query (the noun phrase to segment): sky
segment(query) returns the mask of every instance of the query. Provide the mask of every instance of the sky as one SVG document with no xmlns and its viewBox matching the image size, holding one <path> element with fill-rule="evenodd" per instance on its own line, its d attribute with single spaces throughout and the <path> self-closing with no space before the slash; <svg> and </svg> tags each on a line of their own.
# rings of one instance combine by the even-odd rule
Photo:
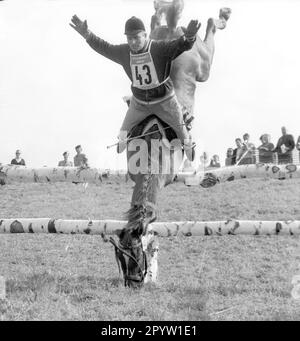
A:
<svg viewBox="0 0 300 341">
<path fill-rule="evenodd" d="M 121 67 L 93 51 L 80 35 L 69 26 L 72 15 L 76 14 L 82 19 L 87 19 L 90 30 L 111 43 L 125 43 L 124 22 L 133 15 L 140 17 L 148 29 L 153 11 L 153 0 L 5 0 L 0 3 L 0 163 L 9 163 L 17 149 L 21 149 L 23 157 L 29 167 L 56 166 L 64 151 L 69 151 L 72 158 L 75 154 L 74 146 L 81 144 L 93 168 L 126 169 L 125 153 L 118 155 L 115 148 L 107 149 L 108 145 L 114 144 L 127 108 L 121 97 L 130 94 L 130 81 Z M 197 83 L 194 126 L 192 132 L 197 144 L 197 157 L 195 164 L 199 163 L 200 152 L 206 151 L 209 155 L 218 154 L 223 164 L 227 148 L 235 146 L 234 139 L 248 132 L 251 140 L 258 147 L 262 133 L 269 133 L 274 144 L 281 135 L 281 126 L 286 126 L 296 139 L 300 134 L 300 71 L 299 24 L 300 0 L 250 0 L 185 0 L 185 8 L 179 24 L 185 27 L 191 18 L 201 20 L 200 37 L 204 38 L 207 18 L 217 17 L 220 7 L 231 7 L 232 13 L 225 30 L 216 32 L 215 41 L 216 49 L 209 79 L 204 83 Z"/>
</svg>

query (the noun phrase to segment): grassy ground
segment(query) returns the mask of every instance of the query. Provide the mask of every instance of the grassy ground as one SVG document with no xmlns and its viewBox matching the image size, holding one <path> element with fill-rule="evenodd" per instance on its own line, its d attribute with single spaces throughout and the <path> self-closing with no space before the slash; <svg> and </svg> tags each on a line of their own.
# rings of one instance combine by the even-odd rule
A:
<svg viewBox="0 0 300 341">
<path fill-rule="evenodd" d="M 102 242 L 101 237 L 84 235 L 0 235 L 0 276 L 5 277 L 7 294 L 5 300 L 0 300 L 0 319 L 5 320 L 198 320 L 300 320 L 300 302 L 291 297 L 293 275 L 300 274 L 300 238 L 296 236 L 249 236 L 197 237 L 189 238 L 177 237 L 160 239 L 159 266 L 159 280 L 157 284 L 149 284 L 139 291 L 125 289 L 119 278 L 112 247 Z M 300 219 L 300 180 L 249 180 L 221 184 L 209 189 L 194 187 L 189 188 L 179 183 L 167 187 L 159 196 L 160 221 L 197 220 L 221 220 L 229 218 L 273 220 Z M 121 179 L 115 178 L 104 183 L 100 186 L 89 186 L 85 189 L 82 185 L 66 184 L 14 184 L 0 187 L 0 218 L 23 217 L 44 217 L 82 219 L 120 219 L 129 206 L 132 188 L 132 183 L 125 184 Z"/>
</svg>

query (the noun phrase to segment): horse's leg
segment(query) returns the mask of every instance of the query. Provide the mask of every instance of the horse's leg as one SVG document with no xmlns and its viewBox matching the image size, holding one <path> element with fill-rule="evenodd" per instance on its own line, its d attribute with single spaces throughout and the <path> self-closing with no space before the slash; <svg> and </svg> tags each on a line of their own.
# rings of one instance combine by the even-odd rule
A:
<svg viewBox="0 0 300 341">
<path fill-rule="evenodd" d="M 143 248 L 147 256 L 148 268 L 146 276 L 144 280 L 145 283 L 150 282 L 155 282 L 157 281 L 158 271 L 158 253 L 159 247 L 158 236 L 156 236 L 153 232 L 149 231 L 148 231 L 146 235 L 142 237 L 142 240 Z"/>
<path fill-rule="evenodd" d="M 161 20 L 162 22 L 163 13 L 167 10 L 163 7 L 160 7 L 158 4 L 154 3 L 155 13 L 152 15 L 151 20 L 150 29 L 151 27 L 150 36 L 153 31 L 161 26 Z"/>
<path fill-rule="evenodd" d="M 230 17 L 231 11 L 229 8 L 220 8 L 219 19 L 214 19 L 212 18 L 208 19 L 205 38 L 202 42 L 201 39 L 197 39 L 197 44 L 198 52 L 201 58 L 199 79 L 196 81 L 205 81 L 208 79 L 213 59 L 215 49 L 215 45 L 214 36 L 217 29 L 225 29 L 227 21 Z"/>
<path fill-rule="evenodd" d="M 123 230 L 123 232 L 133 230 L 137 231 L 137 234 L 141 236 L 142 245 L 146 255 L 147 267 L 147 273 L 144 279 L 144 283 L 149 282 L 156 282 L 158 271 L 158 266 L 157 262 L 158 256 L 158 237 L 149 228 L 150 224 L 157 218 L 156 209 L 156 203 L 158 190 L 160 189 L 160 180 L 158 175 L 152 174 L 138 174 L 134 176 L 135 185 L 131 202 L 131 207 L 127 214 L 128 223 Z"/>
</svg>

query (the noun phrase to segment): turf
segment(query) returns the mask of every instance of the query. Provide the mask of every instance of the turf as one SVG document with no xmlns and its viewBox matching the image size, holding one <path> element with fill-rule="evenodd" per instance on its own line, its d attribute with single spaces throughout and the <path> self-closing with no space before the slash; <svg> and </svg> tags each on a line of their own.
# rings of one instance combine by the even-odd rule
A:
<svg viewBox="0 0 300 341">
<path fill-rule="evenodd" d="M 300 238 L 296 236 L 223 236 L 160 238 L 159 277 L 157 284 L 148 284 L 139 291 L 124 288 L 119 276 L 111 246 L 102 242 L 101 237 L 84 235 L 44 235 L 20 234 L 16 235 L 0 235 L 0 274 L 6 282 L 6 298 L 0 301 L 0 319 L 5 320 L 142 320 L 150 321 L 173 320 L 300 320 L 300 301 L 291 297 L 291 281 L 294 275 L 300 274 Z M 197 220 L 223 220 L 228 218 L 262 220 L 275 220 L 300 219 L 300 180 L 245 180 L 221 184 L 209 189 L 198 187 L 187 187 L 180 183 L 176 183 L 164 189 L 159 195 L 160 221 Z M 37 217 L 80 219 L 121 219 L 129 206 L 133 184 L 124 182 L 122 178 L 107 179 L 101 186 L 89 185 L 86 189 L 81 185 L 63 183 L 49 184 L 13 184 L 0 187 L 0 218 Z"/>
</svg>

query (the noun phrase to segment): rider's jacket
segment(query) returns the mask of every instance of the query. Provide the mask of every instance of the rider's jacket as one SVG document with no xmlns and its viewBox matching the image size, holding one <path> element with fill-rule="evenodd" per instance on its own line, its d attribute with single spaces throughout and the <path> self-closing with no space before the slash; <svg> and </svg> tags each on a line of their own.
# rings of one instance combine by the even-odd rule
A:
<svg viewBox="0 0 300 341">
<path fill-rule="evenodd" d="M 149 40 L 146 47 L 142 53 L 135 54 L 131 52 L 128 44 L 114 45 L 110 44 L 92 33 L 90 33 L 86 40 L 89 45 L 97 52 L 107 58 L 122 65 L 127 75 L 130 79 L 132 83 L 131 87 L 134 97 L 139 100 L 145 102 L 150 102 L 165 98 L 170 94 L 174 92 L 174 87 L 170 77 L 171 62 L 182 53 L 192 48 L 195 38 L 191 39 L 187 39 L 184 35 L 177 39 L 170 41 L 161 41 Z"/>
</svg>

